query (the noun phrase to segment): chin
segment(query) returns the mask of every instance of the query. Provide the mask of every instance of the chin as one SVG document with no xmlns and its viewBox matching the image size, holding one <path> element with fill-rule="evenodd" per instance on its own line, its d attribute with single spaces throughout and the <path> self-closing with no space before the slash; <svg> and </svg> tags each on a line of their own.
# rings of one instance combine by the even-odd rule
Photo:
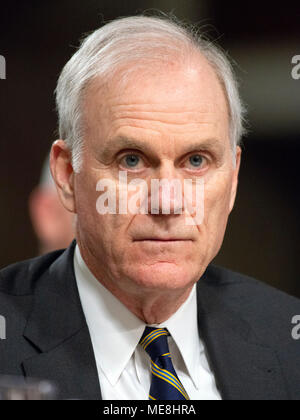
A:
<svg viewBox="0 0 300 420">
<path fill-rule="evenodd" d="M 130 276 L 133 281 L 141 287 L 148 289 L 174 290 L 189 287 L 198 280 L 197 275 L 191 271 L 191 268 L 183 265 L 177 265 L 176 263 L 160 262 L 156 262 L 156 263 L 131 270 Z"/>
</svg>

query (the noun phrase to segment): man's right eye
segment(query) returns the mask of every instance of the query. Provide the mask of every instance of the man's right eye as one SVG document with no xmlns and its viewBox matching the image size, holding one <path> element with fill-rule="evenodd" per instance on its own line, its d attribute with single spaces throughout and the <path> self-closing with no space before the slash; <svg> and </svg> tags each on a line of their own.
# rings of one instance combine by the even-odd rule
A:
<svg viewBox="0 0 300 420">
<path fill-rule="evenodd" d="M 143 164 L 141 157 L 135 154 L 128 154 L 122 158 L 120 163 L 122 167 L 126 168 L 127 169 L 141 169 Z"/>
</svg>

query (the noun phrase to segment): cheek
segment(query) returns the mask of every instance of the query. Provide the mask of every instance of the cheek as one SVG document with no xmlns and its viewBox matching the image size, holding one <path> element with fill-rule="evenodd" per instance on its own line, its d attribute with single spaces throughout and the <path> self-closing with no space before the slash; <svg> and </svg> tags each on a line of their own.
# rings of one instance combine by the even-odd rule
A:
<svg viewBox="0 0 300 420">
<path fill-rule="evenodd" d="M 96 187 L 94 187 L 94 183 L 85 177 L 80 179 L 80 181 L 76 183 L 75 188 L 75 196 L 77 213 L 79 221 L 84 224 L 89 224 L 94 217 L 97 213 L 96 208 L 96 201 L 98 196 L 96 191 Z"/>
<path fill-rule="evenodd" d="M 106 174 L 102 173 L 96 177 L 81 176 L 76 185 L 76 198 L 78 221 L 82 228 L 92 236 L 97 236 L 101 242 L 110 240 L 112 242 L 118 239 L 120 241 L 124 236 L 134 217 L 132 214 L 119 214 L 119 194 L 118 183 L 115 190 L 113 187 L 97 190 L 98 180 L 111 180 Z M 102 214 L 107 211 L 114 214 Z M 129 193 L 128 198 L 130 199 L 133 193 Z"/>
<path fill-rule="evenodd" d="M 218 231 L 223 232 L 226 226 L 228 218 L 230 212 L 231 188 L 231 183 L 229 175 L 224 173 L 225 174 L 220 173 L 220 174 L 207 182 L 205 186 L 205 196 L 204 219 L 204 224 L 209 230 L 213 232 Z"/>
</svg>

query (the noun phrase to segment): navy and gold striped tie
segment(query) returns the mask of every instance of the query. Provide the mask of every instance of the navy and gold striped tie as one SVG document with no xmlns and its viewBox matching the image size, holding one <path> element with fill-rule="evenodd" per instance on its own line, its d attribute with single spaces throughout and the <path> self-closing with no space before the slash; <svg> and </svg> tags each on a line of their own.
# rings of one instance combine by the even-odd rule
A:
<svg viewBox="0 0 300 420">
<path fill-rule="evenodd" d="M 151 370 L 152 376 L 149 397 L 150 400 L 188 400 L 189 398 L 174 369 L 169 350 L 167 338 L 170 334 L 166 329 L 158 328 L 146 327 L 143 335 L 140 341 L 141 345 L 151 358 Z"/>
</svg>

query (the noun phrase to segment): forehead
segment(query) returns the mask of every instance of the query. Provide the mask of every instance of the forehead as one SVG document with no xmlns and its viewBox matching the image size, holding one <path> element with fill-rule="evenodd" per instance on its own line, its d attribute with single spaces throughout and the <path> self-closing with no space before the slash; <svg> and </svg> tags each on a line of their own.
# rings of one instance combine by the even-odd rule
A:
<svg viewBox="0 0 300 420">
<path fill-rule="evenodd" d="M 110 138 L 123 128 L 145 129 L 156 134 L 166 133 L 174 135 L 191 134 L 196 130 L 224 132 L 228 127 L 228 108 L 225 94 L 222 86 L 212 68 L 204 58 L 188 65 L 155 66 L 137 71 L 131 69 L 130 74 L 123 84 L 122 73 L 117 74 L 105 85 L 101 84 L 101 80 L 95 79 L 90 85 L 87 90 L 84 103 L 84 117 L 87 130 L 94 133 L 101 131 L 102 140 Z"/>
</svg>

